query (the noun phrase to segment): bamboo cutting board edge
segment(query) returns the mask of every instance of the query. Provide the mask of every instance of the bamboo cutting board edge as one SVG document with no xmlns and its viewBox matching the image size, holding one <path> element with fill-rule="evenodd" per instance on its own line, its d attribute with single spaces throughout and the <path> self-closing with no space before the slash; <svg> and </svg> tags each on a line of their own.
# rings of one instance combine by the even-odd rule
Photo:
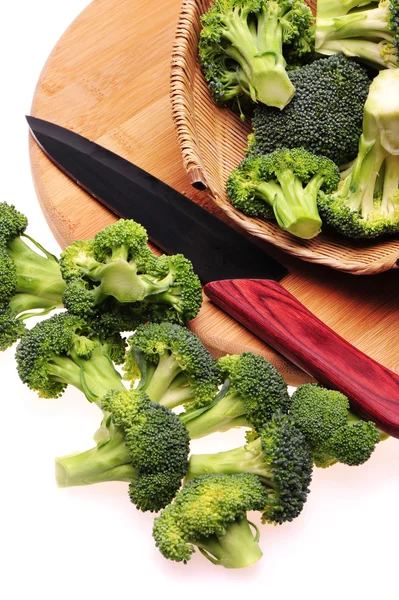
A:
<svg viewBox="0 0 399 600">
<path fill-rule="evenodd" d="M 136 163 L 210 210 L 215 210 L 205 194 L 191 188 L 183 166 L 171 115 L 169 96 L 169 74 L 171 53 L 179 9 L 179 0 L 173 0 L 156 13 L 159 1 L 95 0 L 78 16 L 59 41 L 45 64 L 37 85 L 32 106 L 32 114 L 75 130 Z M 375 296 L 365 277 L 358 291 L 352 280 L 330 271 L 295 261 L 289 261 L 297 271 L 284 279 L 284 286 L 297 296 L 312 311 L 350 341 L 390 368 L 398 367 L 396 354 L 386 338 L 394 340 L 399 333 L 398 321 L 399 305 L 392 291 L 392 303 L 387 292 L 384 299 Z M 43 154 L 31 138 L 30 147 L 32 174 L 40 204 L 52 231 L 62 247 L 75 239 L 91 237 L 97 230 L 114 221 L 115 217 L 63 175 Z M 308 376 L 274 353 L 264 344 L 206 300 L 200 314 L 190 325 L 214 353 L 233 352 L 251 349 L 273 360 L 293 385 L 309 380 Z M 153 25 L 158 31 L 157 45 L 145 48 L 148 31 L 141 29 L 147 13 L 158 15 Z M 389 290 L 394 280 L 389 273 L 379 277 L 379 285 Z M 132 61 L 139 48 L 141 61 Z M 107 36 L 103 37 L 106 22 Z M 349 322 L 342 321 L 350 314 Z M 136 20 L 128 19 L 134 13 Z"/>
</svg>

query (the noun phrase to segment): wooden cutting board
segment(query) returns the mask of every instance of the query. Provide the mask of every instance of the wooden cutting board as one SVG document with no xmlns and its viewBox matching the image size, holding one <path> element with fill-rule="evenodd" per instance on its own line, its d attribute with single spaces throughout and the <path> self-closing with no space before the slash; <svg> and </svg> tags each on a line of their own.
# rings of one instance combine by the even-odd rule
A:
<svg viewBox="0 0 399 600">
<path fill-rule="evenodd" d="M 190 185 L 183 166 L 172 119 L 169 97 L 170 58 L 181 0 L 94 0 L 72 24 L 59 41 L 43 68 L 33 99 L 32 115 L 49 120 L 78 132 L 130 160 L 225 219 L 204 192 L 195 191 Z M 266 245 L 269 253 L 288 266 L 291 272 L 283 281 L 284 286 L 320 318 L 358 348 L 391 369 L 399 368 L 398 340 L 399 336 L 399 274 L 393 271 L 374 276 L 357 277 L 295 260 Z M 100 229 L 114 221 L 115 217 L 79 188 L 50 163 L 30 138 L 30 152 L 33 178 L 41 207 L 58 242 L 63 246 L 75 240 L 91 237 Z M 200 314 L 190 325 L 215 355 L 251 350 L 262 354 L 275 363 L 291 385 L 311 380 L 308 376 L 281 357 L 205 299 Z"/>
</svg>

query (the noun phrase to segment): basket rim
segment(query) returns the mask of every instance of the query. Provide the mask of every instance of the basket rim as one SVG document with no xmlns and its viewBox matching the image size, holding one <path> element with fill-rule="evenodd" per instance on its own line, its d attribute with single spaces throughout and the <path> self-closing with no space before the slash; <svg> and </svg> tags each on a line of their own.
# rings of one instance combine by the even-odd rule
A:
<svg viewBox="0 0 399 600">
<path fill-rule="evenodd" d="M 194 77 L 188 78 L 189 69 L 188 60 L 193 32 L 193 25 L 198 13 L 203 14 L 202 6 L 206 9 L 209 4 L 209 0 L 183 0 L 180 11 L 172 51 L 170 78 L 170 96 L 172 111 L 172 115 L 182 156 L 183 164 L 188 176 L 190 183 L 194 188 L 207 191 L 210 198 L 226 215 L 247 232 L 298 258 L 308 262 L 325 265 L 334 269 L 358 275 L 369 275 L 399 268 L 399 239 L 397 248 L 384 257 L 367 263 L 352 257 L 350 252 L 344 261 L 335 257 L 327 257 L 316 250 L 302 247 L 292 239 L 289 245 L 277 243 L 273 235 L 267 232 L 253 232 L 249 227 L 249 223 L 263 224 L 261 219 L 252 219 L 242 214 L 231 205 L 227 204 L 212 187 L 209 183 L 203 162 L 199 140 L 196 134 L 196 119 L 192 94 L 194 83 Z M 189 88 L 190 95 L 187 95 L 186 81 L 192 82 Z"/>
</svg>

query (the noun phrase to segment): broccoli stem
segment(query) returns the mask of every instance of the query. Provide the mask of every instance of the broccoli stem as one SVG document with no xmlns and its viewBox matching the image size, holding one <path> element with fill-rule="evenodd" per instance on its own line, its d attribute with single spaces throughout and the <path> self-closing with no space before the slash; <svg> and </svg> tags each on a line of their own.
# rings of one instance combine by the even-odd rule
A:
<svg viewBox="0 0 399 600">
<path fill-rule="evenodd" d="M 317 11 L 317 15 L 324 18 L 328 17 L 341 16 L 349 12 L 351 9 L 360 7 L 361 6 L 365 6 L 369 4 L 370 0 L 325 0 L 318 2 Z"/>
<path fill-rule="evenodd" d="M 172 279 L 170 275 L 159 281 L 151 281 L 151 279 L 137 273 L 137 266 L 133 263 L 128 263 L 122 257 L 118 260 L 102 265 L 96 270 L 90 271 L 90 277 L 95 281 L 101 281 L 97 293 L 96 303 L 102 302 L 104 298 L 111 296 L 122 303 L 129 303 L 143 300 L 149 295 L 166 291 L 170 286 Z"/>
<path fill-rule="evenodd" d="M 62 383 L 73 386 L 83 392 L 88 400 L 95 403 L 101 408 L 101 398 L 112 389 L 117 389 L 125 392 L 126 389 L 121 380 L 121 377 L 114 367 L 110 359 L 95 348 L 90 358 L 86 359 L 81 358 L 71 351 L 69 357 L 54 355 L 52 359 L 48 364 L 48 372 L 53 378 Z"/>
<path fill-rule="evenodd" d="M 368 39 L 382 39 L 392 43 L 393 37 L 388 28 L 388 23 L 390 11 L 388 7 L 380 7 L 371 10 L 359 11 L 338 17 L 328 18 L 317 18 L 316 35 L 316 48 L 323 46 L 324 42 L 331 40 L 339 40 L 364 36 Z"/>
<path fill-rule="evenodd" d="M 123 481 L 130 482 L 138 476 L 137 470 L 132 467 L 130 455 L 125 443 L 124 431 L 116 429 L 111 437 L 108 441 L 82 453 L 65 456 L 56 459 L 56 482 L 59 487 L 68 487 L 98 483 L 110 481 Z"/>
<path fill-rule="evenodd" d="M 385 161 L 385 168 L 383 188 L 380 210 L 382 214 L 389 215 L 393 214 L 399 207 L 399 198 L 398 194 L 399 186 L 399 156 L 387 154 Z"/>
<path fill-rule="evenodd" d="M 191 455 L 186 480 L 188 481 L 200 475 L 208 473 L 236 474 L 243 473 L 251 473 L 260 477 L 263 482 L 273 487 L 272 481 L 273 475 L 270 466 L 265 461 L 262 449 L 261 439 L 258 438 L 244 446 L 227 451 L 214 454 L 205 454 Z"/>
<path fill-rule="evenodd" d="M 189 433 L 190 439 L 197 439 L 208 435 L 215 432 L 223 432 L 235 427 L 249 427 L 245 415 L 245 408 L 244 403 L 238 394 L 228 394 L 222 398 L 208 409 L 200 414 L 196 417 L 190 419 L 190 413 L 180 415 L 181 420 L 184 422 Z"/>
<path fill-rule="evenodd" d="M 62 307 L 62 295 L 65 287 L 65 283 L 62 279 L 58 262 L 48 254 L 48 258 L 40 255 L 32 249 L 23 241 L 21 237 L 16 237 L 7 244 L 7 250 L 8 254 L 15 264 L 17 276 L 17 281 L 16 294 L 26 294 L 26 299 L 28 302 L 27 308 L 23 308 L 23 303 L 21 298 L 18 306 L 19 310 L 25 310 L 33 308 L 46 308 L 50 305 L 56 307 Z M 36 306 L 32 305 L 33 297 L 44 299 L 44 306 L 38 303 Z M 33 241 L 37 246 L 41 248 L 37 243 Z"/>
<path fill-rule="evenodd" d="M 317 203 L 317 194 L 323 182 L 323 176 L 314 176 L 304 190 L 302 182 L 288 169 L 283 171 L 279 174 L 278 179 L 284 195 L 278 199 L 273 205 L 274 214 L 280 227 L 294 235 L 304 239 L 310 239 L 316 236 L 320 231 L 322 223 L 318 212 Z"/>
<path fill-rule="evenodd" d="M 245 518 L 243 518 L 233 522 L 227 526 L 225 535 L 218 537 L 214 535 L 207 537 L 202 536 L 200 539 L 192 540 L 192 543 L 196 545 L 202 554 L 214 564 L 222 566 L 226 568 L 243 568 L 254 564 L 259 561 L 262 556 L 262 552 L 258 544 L 259 538 L 259 532 L 256 526 Z M 255 530 L 255 536 L 251 529 L 251 525 Z"/>
<path fill-rule="evenodd" d="M 323 55 L 330 56 L 338 53 L 342 53 L 348 57 L 355 57 L 360 58 L 370 65 L 375 67 L 377 65 L 383 68 L 397 68 L 397 60 L 394 46 L 388 42 L 384 41 L 377 42 L 361 39 L 349 39 L 347 40 L 330 40 L 325 42 L 321 45 L 316 47 L 318 53 Z"/>
<path fill-rule="evenodd" d="M 224 51 L 239 64 L 250 86 L 250 92 L 253 101 L 259 101 L 270 106 L 274 106 L 281 109 L 285 107 L 292 98 L 295 90 L 285 70 L 285 61 L 282 54 L 282 33 L 276 12 L 276 7 L 270 10 L 265 9 L 265 14 L 258 19 L 263 19 L 263 24 L 260 33 L 255 37 L 248 26 L 247 20 L 248 14 L 243 10 L 241 18 L 237 10 L 233 18 L 221 17 L 224 22 L 225 28 L 224 35 L 231 44 Z M 273 4 L 273 2 L 267 2 L 268 6 Z"/>
<path fill-rule="evenodd" d="M 163 404 L 164 396 L 167 392 L 173 381 L 180 371 L 180 367 L 173 355 L 166 352 L 160 355 L 158 364 L 157 365 L 148 384 L 141 388 L 145 391 L 152 401 Z M 178 405 L 174 403 L 166 405 L 170 407 Z"/>
</svg>

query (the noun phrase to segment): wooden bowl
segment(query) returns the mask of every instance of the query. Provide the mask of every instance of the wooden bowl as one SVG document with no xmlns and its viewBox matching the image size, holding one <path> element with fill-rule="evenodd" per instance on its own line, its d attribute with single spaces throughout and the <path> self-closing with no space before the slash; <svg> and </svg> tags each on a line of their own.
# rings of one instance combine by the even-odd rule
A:
<svg viewBox="0 0 399 600">
<path fill-rule="evenodd" d="M 224 210 L 226 214 L 247 231 L 306 261 L 323 264 L 336 269 L 356 274 L 374 274 L 399 266 L 399 239 L 388 239 L 381 241 L 363 241 L 355 242 L 344 238 L 323 233 L 311 240 L 300 240 L 281 230 L 275 223 L 245 216 L 231 205 L 225 190 L 225 183 L 232 170 L 240 163 L 244 156 L 251 124 L 241 122 L 239 118 L 229 110 L 218 108 L 212 100 L 206 83 L 202 75 L 197 55 L 197 44 L 201 28 L 200 17 L 209 7 L 213 0 L 184 0 L 181 9 L 172 56 L 171 83 L 171 95 L 173 119 L 176 127 L 184 165 L 193 186 L 200 189 L 208 189 L 215 203 Z M 309 0 L 309 4 L 314 11 L 315 0 Z"/>
</svg>

